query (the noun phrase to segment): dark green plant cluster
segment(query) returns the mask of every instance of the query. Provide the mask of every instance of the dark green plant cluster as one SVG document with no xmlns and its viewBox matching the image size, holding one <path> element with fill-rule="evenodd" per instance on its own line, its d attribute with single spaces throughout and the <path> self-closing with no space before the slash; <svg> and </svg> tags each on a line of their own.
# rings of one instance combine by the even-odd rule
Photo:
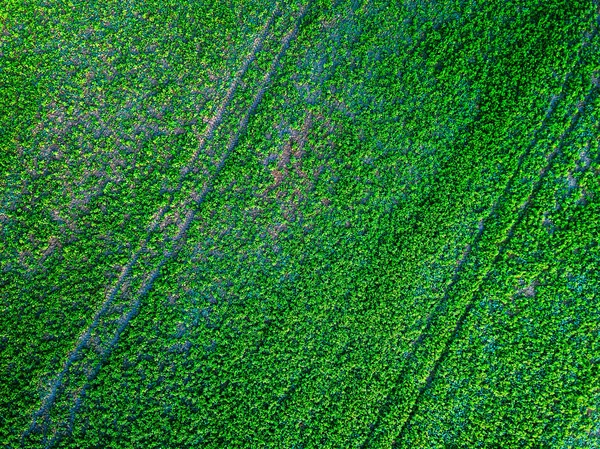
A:
<svg viewBox="0 0 600 449">
<path fill-rule="evenodd" d="M 461 1 L 326 0 L 191 2 L 9 2 L 0 15 L 0 445 L 7 448 L 238 448 L 595 448 L 600 443 L 600 336 L 598 303 L 600 132 L 600 6 L 591 0 Z"/>
</svg>

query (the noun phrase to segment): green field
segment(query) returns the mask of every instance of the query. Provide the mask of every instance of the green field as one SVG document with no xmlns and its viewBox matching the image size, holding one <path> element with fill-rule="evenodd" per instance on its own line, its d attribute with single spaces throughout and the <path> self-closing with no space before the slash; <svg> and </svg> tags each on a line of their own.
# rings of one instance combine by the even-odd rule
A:
<svg viewBox="0 0 600 449">
<path fill-rule="evenodd" d="M 600 3 L 596 0 L 359 0 L 91 1 L 2 0 L 0 10 L 0 449 L 17 448 L 559 448 L 600 448 Z"/>
</svg>

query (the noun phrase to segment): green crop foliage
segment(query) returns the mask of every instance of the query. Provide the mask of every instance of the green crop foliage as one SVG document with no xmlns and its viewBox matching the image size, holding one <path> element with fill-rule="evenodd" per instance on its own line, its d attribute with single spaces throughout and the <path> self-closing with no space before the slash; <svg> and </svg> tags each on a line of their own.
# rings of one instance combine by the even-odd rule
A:
<svg viewBox="0 0 600 449">
<path fill-rule="evenodd" d="M 0 448 L 597 448 L 600 444 L 600 249 L 600 35 L 600 6 L 596 0 L 406 1 L 373 0 L 49 2 L 5 0 L 0 10 Z"/>
</svg>

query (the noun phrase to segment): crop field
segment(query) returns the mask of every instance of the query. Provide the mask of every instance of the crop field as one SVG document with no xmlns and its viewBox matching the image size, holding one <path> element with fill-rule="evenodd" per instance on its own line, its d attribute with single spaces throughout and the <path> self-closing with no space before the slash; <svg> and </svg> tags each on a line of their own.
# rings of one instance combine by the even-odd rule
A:
<svg viewBox="0 0 600 449">
<path fill-rule="evenodd" d="M 299 449 L 322 448 L 600 448 L 600 2 L 596 0 L 159 0 L 0 0 L 0 448 L 278 448 Z"/>
</svg>

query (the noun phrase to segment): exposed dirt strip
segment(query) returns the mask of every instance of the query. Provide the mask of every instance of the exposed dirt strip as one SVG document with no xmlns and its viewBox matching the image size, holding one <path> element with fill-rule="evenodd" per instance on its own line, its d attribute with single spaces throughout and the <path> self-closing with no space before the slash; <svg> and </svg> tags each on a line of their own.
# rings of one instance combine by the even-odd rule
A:
<svg viewBox="0 0 600 449">
<path fill-rule="evenodd" d="M 88 344 L 92 333 L 99 323 L 101 316 L 105 314 L 123 285 L 124 281 L 142 253 L 145 251 L 151 235 L 157 228 L 161 219 L 167 211 L 174 196 L 173 192 L 166 207 L 160 210 L 157 217 L 150 226 L 146 238 L 140 242 L 140 247 L 128 264 L 124 267 L 115 285 L 108 295 L 100 310 L 95 315 L 91 325 L 79 339 L 77 346 L 69 355 L 61 371 L 53 383 L 50 391 L 44 400 L 39 410 L 35 412 L 31 426 L 23 433 L 23 438 L 30 434 L 36 427 L 37 418 L 47 413 L 54 403 L 59 389 L 63 382 L 64 377 L 82 349 Z M 242 78 L 255 58 L 268 34 L 268 30 L 279 11 L 278 5 L 265 24 L 260 35 L 255 40 L 249 55 L 236 75 L 228 91 L 224 101 L 209 124 L 199 144 L 199 148 L 194 154 L 179 179 L 178 185 L 180 189 L 185 178 L 206 144 L 212 137 L 222 120 L 224 112 L 229 105 Z"/>
<path fill-rule="evenodd" d="M 45 439 L 45 447 L 52 447 L 72 426 L 75 416 L 91 380 L 93 380 L 101 368 L 103 362 L 107 359 L 118 342 L 120 336 L 130 322 L 138 313 L 143 297 L 152 287 L 155 280 L 160 274 L 160 270 L 170 259 L 176 255 L 185 243 L 187 232 L 195 216 L 197 209 L 212 190 L 212 182 L 207 182 L 199 195 L 192 203 L 193 209 L 188 210 L 186 217 L 176 237 L 172 239 L 173 244 L 172 248 L 164 253 L 156 268 L 150 273 L 136 294 L 128 312 L 119 319 L 119 327 L 107 346 L 100 353 L 96 364 L 86 371 L 86 381 L 82 389 L 74 394 L 75 404 L 70 410 L 68 422 L 64 421 L 57 425 L 64 429 L 56 429 L 50 442 Z M 261 86 L 250 107 L 241 120 L 236 134 L 231 138 L 224 154 L 218 162 L 212 181 L 221 171 L 229 156 L 235 148 L 241 136 L 244 132 L 251 116 L 262 99 L 269 84 L 282 58 L 292 41 L 297 36 L 299 25 L 307 12 L 310 4 L 306 4 L 301 10 L 294 27 L 284 38 L 279 52 L 274 59 L 268 71 L 262 81 Z M 43 414 L 47 414 L 53 402 L 48 402 L 47 406 L 34 418 L 34 422 L 28 431 L 27 436 L 36 426 L 35 419 Z M 64 369 L 59 379 L 61 382 L 72 363 L 76 360 L 77 354 L 71 354 L 69 366 Z M 53 401 L 60 386 L 58 381 L 55 385 Z M 93 328 L 87 332 L 89 342 Z M 104 311 L 108 310 L 109 304 L 103 307 Z"/>
</svg>

